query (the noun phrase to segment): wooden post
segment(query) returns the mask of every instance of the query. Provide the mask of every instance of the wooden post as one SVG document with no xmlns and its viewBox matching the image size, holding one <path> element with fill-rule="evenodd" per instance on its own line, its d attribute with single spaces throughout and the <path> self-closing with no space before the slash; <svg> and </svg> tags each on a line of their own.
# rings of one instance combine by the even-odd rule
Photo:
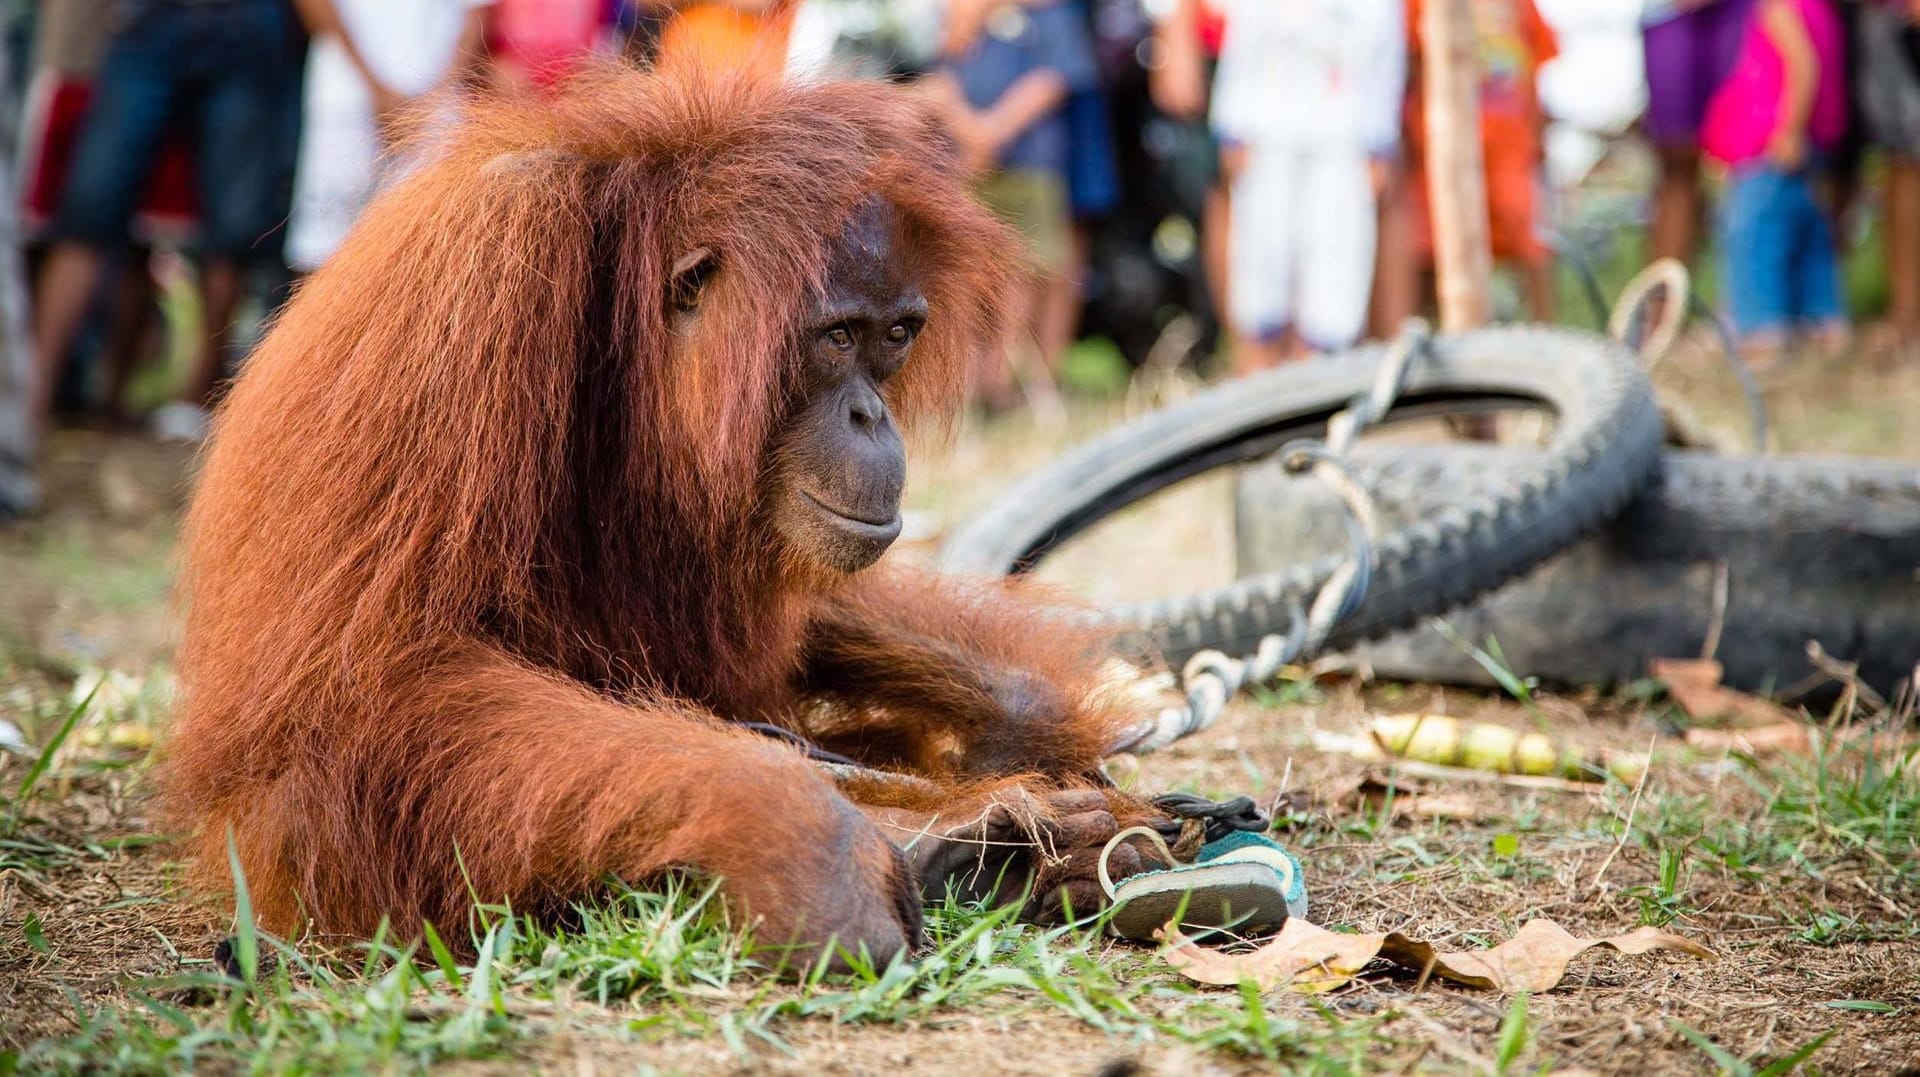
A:
<svg viewBox="0 0 1920 1077">
<path fill-rule="evenodd" d="M 1479 75 L 1471 0 L 1424 0 L 1421 24 L 1428 179 L 1441 329 L 1454 332 L 1484 325 L 1492 320 L 1490 285 L 1492 266 L 1479 113 Z"/>
</svg>

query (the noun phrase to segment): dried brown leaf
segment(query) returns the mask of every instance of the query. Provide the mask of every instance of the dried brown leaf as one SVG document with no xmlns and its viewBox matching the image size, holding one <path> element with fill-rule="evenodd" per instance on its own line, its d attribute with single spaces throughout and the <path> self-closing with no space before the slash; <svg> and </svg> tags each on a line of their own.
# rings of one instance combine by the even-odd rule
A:
<svg viewBox="0 0 1920 1077">
<path fill-rule="evenodd" d="M 1705 947 L 1685 937 L 1644 926 L 1626 934 L 1604 939 L 1579 939 L 1550 919 L 1529 920 L 1513 938 L 1484 951 L 1438 952 L 1431 945 L 1395 933 L 1387 936 L 1380 955 L 1406 967 L 1424 970 L 1431 964 L 1434 974 L 1459 983 L 1503 992 L 1548 991 L 1559 984 L 1572 960 L 1591 948 L 1603 946 L 1631 956 L 1659 949 L 1677 950 L 1711 961 L 1713 954 Z"/>
<path fill-rule="evenodd" d="M 1290 918 L 1276 937 L 1255 950 L 1232 954 L 1199 946 L 1168 925 L 1159 935 L 1169 942 L 1164 954 L 1167 961 L 1189 979 L 1202 983 L 1232 986 L 1250 978 L 1264 990 L 1282 986 L 1308 993 L 1330 990 L 1344 984 L 1378 954 L 1384 936 L 1332 932 L 1299 918 Z"/>
<path fill-rule="evenodd" d="M 1812 730 L 1803 722 L 1788 721 L 1749 729 L 1722 730 L 1693 728 L 1686 731 L 1684 738 L 1688 745 L 1704 751 L 1738 751 L 1750 754 L 1774 751 L 1809 753 L 1812 748 Z"/>
<path fill-rule="evenodd" d="M 1734 718 L 1759 726 L 1771 726 L 1790 723 L 1790 713 L 1772 701 L 1724 687 L 1722 683 L 1723 667 L 1716 661 L 1705 659 L 1655 658 L 1649 666 L 1652 676 L 1663 682 L 1673 699 L 1690 718 L 1701 720 Z"/>
<path fill-rule="evenodd" d="M 1682 936 L 1647 926 L 1602 940 L 1576 937 L 1550 919 L 1529 920 L 1513 938 L 1487 950 L 1443 953 L 1430 943 L 1398 933 L 1340 935 L 1293 918 L 1272 941 L 1250 952 L 1232 953 L 1204 949 L 1172 930 L 1165 958 L 1186 977 L 1202 983 L 1229 985 L 1250 979 L 1266 990 L 1282 987 L 1301 992 L 1322 992 L 1341 986 L 1376 956 L 1417 972 L 1466 985 L 1503 992 L 1545 991 L 1559 985 L 1573 959 L 1595 947 L 1607 947 L 1629 956 L 1670 949 L 1712 961 L 1714 955 L 1706 946 Z"/>
</svg>

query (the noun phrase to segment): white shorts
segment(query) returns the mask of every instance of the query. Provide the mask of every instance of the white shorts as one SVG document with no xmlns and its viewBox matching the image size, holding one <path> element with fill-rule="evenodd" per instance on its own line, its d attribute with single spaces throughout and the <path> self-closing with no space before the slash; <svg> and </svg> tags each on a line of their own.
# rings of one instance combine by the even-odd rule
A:
<svg viewBox="0 0 1920 1077">
<path fill-rule="evenodd" d="M 1345 347 L 1360 339 L 1371 295 L 1377 235 L 1376 203 L 1366 151 L 1321 147 L 1305 151 L 1287 147 L 1247 145 L 1245 164 L 1232 182 L 1228 266 L 1228 318 L 1236 334 L 1252 340 L 1271 340 L 1292 327 L 1310 347 L 1321 350 Z"/>
<path fill-rule="evenodd" d="M 312 46 L 305 78 L 302 124 L 286 243 L 286 259 L 291 267 L 307 273 L 317 268 L 333 254 L 379 185 L 383 146 L 376 124 L 371 94 L 337 42 L 322 39 Z"/>
</svg>

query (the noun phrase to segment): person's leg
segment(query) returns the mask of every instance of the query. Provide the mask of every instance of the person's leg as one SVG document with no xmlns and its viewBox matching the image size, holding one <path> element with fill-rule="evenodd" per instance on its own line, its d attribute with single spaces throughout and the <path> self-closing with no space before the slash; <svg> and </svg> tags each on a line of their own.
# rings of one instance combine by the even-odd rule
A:
<svg viewBox="0 0 1920 1077">
<path fill-rule="evenodd" d="M 119 270 L 113 294 L 111 318 L 103 349 L 106 373 L 104 404 L 107 420 L 118 427 L 131 422 L 124 397 L 132 372 L 142 356 L 152 325 L 153 278 L 149 265 L 151 254 L 147 248 L 131 249 Z"/>
<path fill-rule="evenodd" d="M 1258 336 L 1240 336 L 1235 343 L 1233 370 L 1235 376 L 1241 376 L 1272 368 L 1304 354 L 1295 344 L 1292 335 L 1284 331 Z"/>
<path fill-rule="evenodd" d="M 1702 210 L 1700 155 L 1693 147 L 1669 147 L 1659 150 L 1659 177 L 1656 186 L 1650 236 L 1650 255 L 1655 259 L 1670 257 L 1690 264 L 1696 251 Z"/>
<path fill-rule="evenodd" d="M 1285 337 L 1293 319 L 1297 268 L 1302 237 L 1297 228 L 1293 204 L 1296 193 L 1296 155 L 1274 146 L 1245 146 L 1233 180 L 1231 197 L 1233 210 L 1228 249 L 1228 276 L 1234 283 L 1229 295 L 1228 322 L 1234 333 L 1233 369 L 1238 375 L 1274 365 L 1286 357 Z"/>
<path fill-rule="evenodd" d="M 1784 350 L 1793 315 L 1790 282 L 1794 245 L 1790 215 L 1790 179 L 1763 165 L 1749 165 L 1737 170 L 1729 179 L 1724 190 L 1719 241 L 1724 285 L 1732 318 L 1749 361 L 1763 367 L 1777 361 Z"/>
<path fill-rule="evenodd" d="M 1850 339 L 1849 325 L 1830 216 L 1816 198 L 1812 179 L 1803 174 L 1787 177 L 1786 208 L 1795 222 L 1793 260 L 1791 271 L 1792 310 L 1796 324 L 1806 329 L 1815 348 L 1829 356 L 1845 351 Z"/>
<path fill-rule="evenodd" d="M 1091 241 L 1090 233 L 1085 225 L 1075 221 L 1066 226 L 1064 258 L 1061 269 L 1050 278 L 1040 340 L 1050 368 L 1057 373 L 1061 361 L 1076 340 L 1081 320 L 1081 303 Z"/>
<path fill-rule="evenodd" d="M 91 245 L 66 240 L 55 244 L 46 255 L 35 283 L 32 339 L 35 361 L 29 401 L 32 424 L 42 434 L 49 425 L 55 393 L 71 347 L 81 325 L 100 274 L 101 256 Z"/>
<path fill-rule="evenodd" d="M 1376 251 L 1371 320 L 1372 335 L 1385 339 L 1395 338 L 1407 320 L 1419 313 L 1419 290 L 1418 271 L 1413 244 L 1413 224 L 1406 189 L 1412 179 L 1402 165 L 1396 164 L 1378 201 Z"/>
<path fill-rule="evenodd" d="M 233 259 L 209 255 L 202 263 L 199 274 L 204 315 L 204 334 L 194 365 L 180 395 L 181 402 L 211 407 L 225 372 L 224 367 L 227 346 L 231 336 L 235 311 L 241 293 L 243 273 L 242 265 Z"/>
<path fill-rule="evenodd" d="M 1033 208 L 1039 228 L 1043 277 L 1034 331 L 1042 365 L 1051 381 L 1072 342 L 1079 315 L 1079 250 L 1069 204 L 1066 177 L 1037 172 L 1033 176 Z"/>
<path fill-rule="evenodd" d="M 53 228 L 57 240 L 48 251 L 37 282 L 33 327 L 36 373 L 31 405 L 36 428 L 45 429 L 59 375 L 91 300 L 103 264 L 99 250 L 123 243 L 137 194 L 149 173 L 178 97 L 177 69 L 169 51 L 174 41 L 168 12 L 144 10 L 135 23 L 116 36 L 102 62 L 94 98 L 72 164 Z"/>
<path fill-rule="evenodd" d="M 1321 152 L 1303 161 L 1303 183 L 1294 210 L 1302 238 L 1295 267 L 1299 296 L 1297 325 L 1300 337 L 1309 351 L 1332 351 L 1352 346 L 1364 332 L 1374 271 L 1377 212 L 1365 151 L 1355 147 L 1351 153 Z"/>
<path fill-rule="evenodd" d="M 1200 225 L 1202 261 L 1214 313 L 1227 329 L 1230 348 L 1232 331 L 1228 313 L 1231 293 L 1230 267 L 1231 227 L 1231 202 L 1227 180 L 1223 178 L 1206 192 Z"/>
<path fill-rule="evenodd" d="M 1053 337 L 1053 328 L 1061 318 L 1055 309 L 1060 300 L 1059 282 L 1065 274 L 1071 240 L 1064 177 L 1042 170 L 1023 170 L 1004 177 L 1012 184 L 1014 213 L 1029 240 L 1035 273 L 1025 305 L 1026 316 L 1018 346 L 1014 351 L 1012 373 L 1029 412 L 1043 421 L 1057 421 L 1065 417 L 1055 375 L 1067 343 Z"/>
<path fill-rule="evenodd" d="M 1013 290 L 1009 296 L 1007 340 L 1000 346 L 976 349 L 972 381 L 975 400 L 990 414 L 1012 410 L 1019 404 L 1019 390 L 1014 374 L 1014 350 L 1032 347 L 1028 328 L 1032 319 L 1033 288 L 1023 286 Z"/>
<path fill-rule="evenodd" d="M 275 204 L 281 187 L 273 147 L 282 136 L 283 94 L 291 91 L 288 76 L 294 30 L 278 0 L 248 0 L 239 4 L 215 5 L 199 24 L 198 118 L 196 166 L 201 195 L 203 261 L 200 272 L 205 333 L 181 401 L 209 406 L 221 378 L 245 264 L 267 234 L 284 218 L 287 207 Z"/>
<path fill-rule="evenodd" d="M 1038 333 L 1043 320 L 1049 288 L 1047 238 L 1030 173 L 1000 172 L 981 177 L 975 189 L 980 199 L 994 214 L 1020 234 L 1025 243 L 1029 277 L 1013 293 L 1007 314 L 1007 338 L 1000 347 L 978 350 L 974 373 L 975 398 L 990 414 L 1010 410 L 1019 405 L 1023 380 L 1030 383 L 1043 371 Z"/>
<path fill-rule="evenodd" d="M 1543 255 L 1520 262 L 1532 318 L 1539 324 L 1552 324 L 1556 315 L 1554 296 L 1554 263 L 1550 255 Z"/>
<path fill-rule="evenodd" d="M 1408 181 L 1402 188 L 1401 209 L 1404 215 L 1404 234 L 1410 255 L 1405 275 L 1413 313 L 1435 312 L 1437 322 L 1438 282 L 1429 175 L 1424 167 L 1416 165 L 1408 172 Z"/>
<path fill-rule="evenodd" d="M 1543 238 L 1543 182 L 1538 170 L 1529 163 L 1508 163 L 1488 169 L 1487 178 L 1490 236 L 1494 258 L 1520 269 L 1531 318 L 1542 325 L 1553 322 L 1553 251 Z"/>
<path fill-rule="evenodd" d="M 1904 344 L 1920 344 L 1920 158 L 1891 155 L 1888 161 L 1886 181 L 1884 230 L 1890 293 L 1888 316 Z"/>
<path fill-rule="evenodd" d="M 1715 21 L 1706 11 L 1673 16 L 1644 30 L 1645 69 L 1649 95 L 1643 126 L 1658 152 L 1659 173 L 1654 198 L 1650 236 L 1651 258 L 1672 257 L 1689 264 L 1696 254 L 1702 211 L 1700 156 L 1698 150 L 1699 125 L 1714 82 L 1702 65 L 1711 66 L 1717 45 Z"/>
<path fill-rule="evenodd" d="M 1526 242 L 1527 262 L 1527 280 L 1534 320 L 1541 324 L 1551 324 L 1556 320 L 1555 283 L 1556 257 L 1554 249 L 1547 239 L 1547 228 L 1552 208 L 1552 195 L 1544 168 L 1534 168 L 1527 176 L 1531 196 L 1529 213 L 1530 227 Z"/>
</svg>

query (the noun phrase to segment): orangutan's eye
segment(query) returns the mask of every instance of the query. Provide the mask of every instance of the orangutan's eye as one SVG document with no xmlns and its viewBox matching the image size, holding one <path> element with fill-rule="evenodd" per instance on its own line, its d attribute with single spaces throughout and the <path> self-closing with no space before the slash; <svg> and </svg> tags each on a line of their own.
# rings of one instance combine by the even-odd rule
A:
<svg viewBox="0 0 1920 1077">
<path fill-rule="evenodd" d="M 828 331 L 825 335 L 828 342 L 835 349 L 841 351 L 847 351 L 852 349 L 854 345 L 854 340 L 850 332 L 845 327 L 837 327 Z"/>
<path fill-rule="evenodd" d="M 719 259 L 709 248 L 699 247 L 678 259 L 672 267 L 668 298 L 673 309 L 682 314 L 692 313 L 698 306 L 703 292 L 719 269 Z"/>
</svg>

